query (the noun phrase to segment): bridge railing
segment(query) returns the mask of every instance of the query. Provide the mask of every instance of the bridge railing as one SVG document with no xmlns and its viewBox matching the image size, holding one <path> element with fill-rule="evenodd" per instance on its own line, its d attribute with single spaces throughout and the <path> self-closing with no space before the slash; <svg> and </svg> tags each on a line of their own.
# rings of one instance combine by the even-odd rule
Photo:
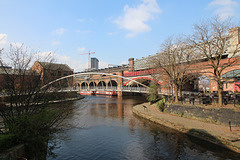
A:
<svg viewBox="0 0 240 160">
<path fill-rule="evenodd" d="M 88 90 L 88 89 L 87 85 L 86 87 L 81 87 L 78 89 L 83 90 Z"/>
<path fill-rule="evenodd" d="M 56 89 L 56 87 L 54 91 L 62 92 L 65 91 L 91 91 L 89 90 L 94 91 L 100 90 L 109 91 L 118 91 L 129 92 L 133 92 L 148 93 L 149 92 L 149 88 L 142 87 L 138 87 L 122 86 L 114 86 L 110 87 L 104 86 L 94 86 L 86 87 L 88 86 L 84 86 L 80 87 L 69 87 Z M 163 94 L 160 89 L 159 91 L 158 89 L 158 93 L 161 94 Z M 50 92 L 52 91 L 50 90 L 49 90 Z"/>
<path fill-rule="evenodd" d="M 85 87 L 77 87 L 73 89 L 78 91 L 83 90 L 104 90 L 108 91 L 106 90 L 111 91 L 125 91 L 129 92 L 133 91 L 140 92 L 145 92 L 145 93 L 149 91 L 149 89 L 144 87 L 136 87 L 124 86 L 120 87 L 114 86 L 110 87 L 102 86 L 93 86 L 87 87 L 83 86 Z M 70 87 L 69 90 L 71 89 Z M 63 89 L 66 90 L 68 89 Z"/>
<path fill-rule="evenodd" d="M 98 86 L 97 85 L 96 90 L 106 90 L 108 88 L 105 86 Z"/>
<path fill-rule="evenodd" d="M 140 91 L 138 92 L 143 91 L 147 92 L 148 90 L 148 88 L 142 87 L 134 87 L 124 86 L 120 89 L 122 89 L 122 91 Z"/>
</svg>

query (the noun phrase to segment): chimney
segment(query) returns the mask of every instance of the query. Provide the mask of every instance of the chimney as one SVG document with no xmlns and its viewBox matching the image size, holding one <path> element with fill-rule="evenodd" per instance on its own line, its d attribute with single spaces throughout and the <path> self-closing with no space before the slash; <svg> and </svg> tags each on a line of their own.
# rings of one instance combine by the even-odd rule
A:
<svg viewBox="0 0 240 160">
<path fill-rule="evenodd" d="M 229 56 L 232 56 L 232 54 L 236 54 L 233 56 L 239 56 L 239 53 L 235 53 L 236 49 L 239 48 L 240 40 L 240 27 L 234 27 L 236 28 L 229 29 L 229 36 L 230 40 L 229 43 L 230 41 L 228 48 L 228 52 Z"/>
<path fill-rule="evenodd" d="M 234 27 L 236 28 L 229 29 L 230 40 L 230 44 L 233 45 L 238 45 L 240 40 L 239 37 L 240 39 L 239 35 L 240 37 L 239 32 L 240 34 L 240 27 Z"/>
<path fill-rule="evenodd" d="M 134 70 L 134 58 L 130 58 L 128 59 L 129 63 L 129 70 L 130 72 Z"/>
</svg>

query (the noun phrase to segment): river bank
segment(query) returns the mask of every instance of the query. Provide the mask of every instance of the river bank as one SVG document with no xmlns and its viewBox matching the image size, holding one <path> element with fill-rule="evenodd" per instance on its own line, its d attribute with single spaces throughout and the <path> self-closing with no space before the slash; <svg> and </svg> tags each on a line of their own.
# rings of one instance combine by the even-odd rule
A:
<svg viewBox="0 0 240 160">
<path fill-rule="evenodd" d="M 133 113 L 139 116 L 149 120 L 156 123 L 160 124 L 187 134 L 188 135 L 193 136 L 212 143 L 219 145 L 223 147 L 234 151 L 240 153 L 240 127 L 234 126 L 231 127 L 231 131 L 229 126 L 228 125 L 212 123 L 201 121 L 199 120 L 182 117 L 178 115 L 159 111 L 157 106 L 155 105 L 157 104 L 150 105 L 150 103 L 144 103 L 142 104 L 136 105 L 133 109 Z"/>
<path fill-rule="evenodd" d="M 24 144 L 20 144 L 20 146 L 17 142 L 17 145 L 12 147 L 11 149 L 11 146 L 6 147 L 6 150 L 4 145 L 4 147 L 2 147 L 3 145 L 0 146 L 0 159 L 22 159 L 20 158 L 19 157 L 24 157 L 26 156 L 25 151 L 25 146 Z M 66 94 L 59 93 L 61 94 L 48 95 L 48 100 L 49 100 L 47 104 L 50 105 L 50 104 L 53 105 L 49 107 L 54 107 L 53 104 L 56 105 L 63 103 L 80 100 L 84 98 L 85 97 L 76 93 L 78 92 L 70 92 Z M 1 142 L 0 144 L 7 143 L 11 144 L 15 144 L 15 141 L 11 141 L 11 139 L 4 140 L 6 139 L 5 137 L 5 139 L 1 137 Z M 4 126 L 3 119 L 4 118 L 0 117 L 0 131 L 1 129 L 4 133 L 6 129 Z M 43 103 L 40 103 L 36 105 L 43 105 Z M 6 103 L 6 107 L 10 104 Z M 25 158 L 21 158 L 23 159 Z M 12 142 L 9 142 L 10 141 Z"/>
</svg>

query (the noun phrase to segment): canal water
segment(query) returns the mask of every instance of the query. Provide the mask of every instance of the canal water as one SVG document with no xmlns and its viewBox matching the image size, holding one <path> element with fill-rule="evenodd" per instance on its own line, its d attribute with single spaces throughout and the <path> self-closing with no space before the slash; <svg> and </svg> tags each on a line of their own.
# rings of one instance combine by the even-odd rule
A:
<svg viewBox="0 0 240 160">
<path fill-rule="evenodd" d="M 182 160 L 210 160 L 240 159 L 239 154 L 229 151 L 196 139 L 163 126 L 157 125 L 153 123 L 136 116 L 132 112 L 132 107 L 137 104 L 144 102 L 146 98 L 140 97 L 129 97 L 131 96 L 120 98 L 114 97 L 92 96 L 87 96 L 85 99 L 79 100 L 72 103 L 73 110 L 71 115 L 64 121 L 64 131 L 55 135 L 62 138 L 56 139 L 59 145 L 59 146 L 52 151 L 57 155 L 56 160 L 116 160 L 120 159 L 139 160 L 173 160 L 177 159 Z M 51 160 L 55 158 L 48 157 L 47 159 Z"/>
</svg>

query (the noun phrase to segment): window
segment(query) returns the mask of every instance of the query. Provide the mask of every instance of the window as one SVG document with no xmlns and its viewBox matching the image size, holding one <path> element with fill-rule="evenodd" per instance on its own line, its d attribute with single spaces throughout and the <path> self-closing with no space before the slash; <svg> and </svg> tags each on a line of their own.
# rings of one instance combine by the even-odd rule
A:
<svg viewBox="0 0 240 160">
<path fill-rule="evenodd" d="M 61 76 L 61 71 L 58 71 L 58 76 Z"/>
<path fill-rule="evenodd" d="M 240 77 L 240 69 L 236 70 L 233 70 L 228 72 L 223 75 L 222 76 L 222 77 L 227 78 L 235 78 Z"/>
<path fill-rule="evenodd" d="M 68 74 L 68 72 L 66 71 L 64 71 L 64 76 L 67 76 Z"/>
<path fill-rule="evenodd" d="M 51 73 L 51 76 L 56 76 L 56 74 L 53 70 Z"/>
</svg>

